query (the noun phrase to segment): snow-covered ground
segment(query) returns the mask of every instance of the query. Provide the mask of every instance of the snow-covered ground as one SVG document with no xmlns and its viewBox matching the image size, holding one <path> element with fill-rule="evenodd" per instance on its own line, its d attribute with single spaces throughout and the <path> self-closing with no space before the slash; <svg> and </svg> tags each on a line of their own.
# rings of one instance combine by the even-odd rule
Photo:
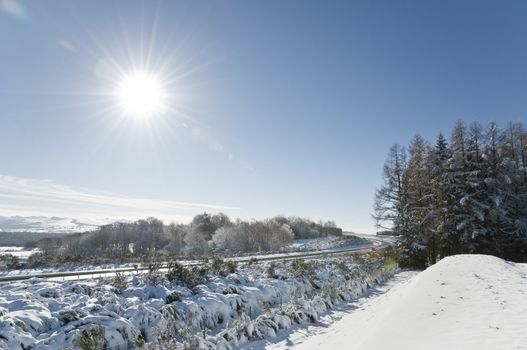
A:
<svg viewBox="0 0 527 350">
<path fill-rule="evenodd" d="M 124 350 L 138 348 L 144 341 L 152 343 L 163 338 L 176 338 L 181 346 L 183 342 L 203 345 L 208 349 L 230 349 L 250 341 L 274 336 L 296 324 L 314 322 L 331 308 L 355 299 L 392 274 L 378 262 L 349 257 L 345 259 L 330 258 L 308 263 L 261 263 L 241 266 L 235 273 L 229 273 L 225 266 L 220 273 L 204 272 L 199 283 L 191 288 L 183 277 L 170 280 L 163 274 L 154 279 L 143 276 L 127 276 L 123 287 L 118 287 L 111 278 L 89 281 L 77 281 L 55 282 L 36 279 L 0 285 L 0 349 L 55 349 L 78 348 L 81 341 L 102 341 L 107 348 Z"/>
<path fill-rule="evenodd" d="M 468 350 L 477 349 L 527 349 L 527 264 L 514 264 L 495 257 L 482 255 L 459 255 L 446 258 L 420 274 L 401 273 L 388 284 L 370 292 L 369 296 L 333 314 L 327 316 L 317 324 L 268 341 L 250 344 L 245 349 L 288 349 L 303 350 L 326 349 L 336 350 L 341 349 L 392 349 Z"/>
<path fill-rule="evenodd" d="M 354 236 L 328 236 L 328 237 L 305 239 L 294 240 L 290 246 L 285 250 L 292 252 L 297 252 L 314 251 L 349 247 L 351 246 L 370 243 L 367 239 Z"/>
<path fill-rule="evenodd" d="M 37 249 L 26 249 L 23 247 L 1 247 L 0 245 L 0 255 L 10 255 L 15 256 L 21 259 L 26 259 L 31 255 L 38 252 L 40 251 Z"/>
</svg>

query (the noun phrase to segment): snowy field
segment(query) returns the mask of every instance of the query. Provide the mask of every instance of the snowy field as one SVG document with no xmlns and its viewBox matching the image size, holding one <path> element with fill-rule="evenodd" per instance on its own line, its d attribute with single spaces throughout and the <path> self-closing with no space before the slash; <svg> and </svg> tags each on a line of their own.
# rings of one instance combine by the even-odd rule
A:
<svg viewBox="0 0 527 350">
<path fill-rule="evenodd" d="M 1 247 L 0 245 L 0 255 L 8 254 L 14 256 L 18 257 L 20 259 L 26 259 L 31 255 L 38 252 L 40 251 L 37 249 L 32 249 L 28 250 L 23 247 Z"/>
<path fill-rule="evenodd" d="M 367 239 L 356 236 L 329 236 L 329 237 L 306 239 L 301 239 L 292 241 L 294 242 L 285 250 L 292 252 L 300 252 L 313 251 L 333 249 L 340 248 L 344 248 L 357 245 L 364 244 L 368 244 L 369 242 Z"/>
<path fill-rule="evenodd" d="M 324 318 L 318 323 L 308 328 L 302 328 L 269 341 L 262 341 L 247 345 L 243 349 L 288 349 L 303 350 L 326 349 L 359 349 L 363 350 L 384 349 L 431 349 L 458 349 L 462 350 L 499 349 L 527 349 L 527 264 L 513 264 L 492 256 L 476 255 L 460 255 L 446 258 L 422 273 L 400 273 L 387 284 L 371 291 L 368 296 Z"/>
<path fill-rule="evenodd" d="M 313 262 L 261 263 L 240 266 L 235 272 L 229 271 L 227 263 L 214 272 L 212 265 L 206 270 L 187 270 L 170 279 L 165 273 L 124 277 L 124 282 L 118 283 L 112 278 L 88 281 L 54 282 L 36 279 L 0 285 L 0 349 L 68 349 L 79 348 L 81 343 L 102 344 L 105 349 L 136 349 L 146 342 L 149 347 L 164 341 L 158 348 L 166 349 L 166 339 L 177 339 L 177 347 L 182 348 L 183 344 L 203 347 L 209 349 L 233 349 L 254 340 L 274 337 L 295 325 L 315 322 L 334 307 L 355 300 L 372 288 L 391 276 L 392 272 L 385 269 L 379 261 L 357 257 L 321 259 Z"/>
</svg>

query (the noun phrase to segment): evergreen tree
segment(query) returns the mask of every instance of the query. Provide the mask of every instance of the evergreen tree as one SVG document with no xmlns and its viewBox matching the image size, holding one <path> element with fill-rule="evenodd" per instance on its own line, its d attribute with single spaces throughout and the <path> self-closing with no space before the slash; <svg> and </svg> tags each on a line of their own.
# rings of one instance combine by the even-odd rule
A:
<svg viewBox="0 0 527 350">
<path fill-rule="evenodd" d="M 455 231 L 455 227 L 451 215 L 453 211 L 453 199 L 451 195 L 453 186 L 448 165 L 451 153 L 446 140 L 441 132 L 438 137 L 434 148 L 431 154 L 431 173 L 430 186 L 431 198 L 430 203 L 431 227 L 440 257 L 442 257 L 453 254 L 458 251 L 459 243 Z"/>
<path fill-rule="evenodd" d="M 410 141 L 408 163 L 404 148 L 395 144 L 391 149 L 383 172 L 384 184 L 376 192 L 374 217 L 377 221 L 378 227 L 389 228 L 401 235 L 400 244 L 402 251 L 403 264 L 414 266 L 423 266 L 435 263 L 437 258 L 460 253 L 476 253 L 491 254 L 517 261 L 527 260 L 527 133 L 522 124 L 511 124 L 504 131 L 495 123 L 490 123 L 485 131 L 478 123 L 471 124 L 468 130 L 463 122 L 457 121 L 451 134 L 450 147 L 441 133 L 432 149 L 419 134 Z"/>
<path fill-rule="evenodd" d="M 416 135 L 410 143 L 409 152 L 410 157 L 405 176 L 405 183 L 407 188 L 409 207 L 409 231 L 407 237 L 406 251 L 410 254 L 412 259 L 419 262 L 419 265 L 424 265 L 426 262 L 434 264 L 437 256 L 438 244 L 432 226 L 432 213 L 431 208 L 432 200 L 432 195 L 430 183 L 431 180 L 430 151 L 428 144 L 420 135 Z"/>
</svg>

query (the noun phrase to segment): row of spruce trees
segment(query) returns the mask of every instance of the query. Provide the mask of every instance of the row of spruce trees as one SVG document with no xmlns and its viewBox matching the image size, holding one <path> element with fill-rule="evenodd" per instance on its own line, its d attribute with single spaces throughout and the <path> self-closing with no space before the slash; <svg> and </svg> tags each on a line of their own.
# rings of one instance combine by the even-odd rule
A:
<svg viewBox="0 0 527 350">
<path fill-rule="evenodd" d="M 505 128 L 500 128 L 493 122 L 484 127 L 477 123 L 467 126 L 459 120 L 454 127 L 449 140 L 440 134 L 432 146 L 420 135 L 415 136 L 407 149 L 395 144 L 390 150 L 383 172 L 384 183 L 375 193 L 374 216 L 379 228 L 388 228 L 400 235 L 401 264 L 409 266 L 424 267 L 435 263 L 437 259 L 454 254 L 467 253 L 492 254 L 512 261 L 525 261 L 527 254 L 527 133 L 522 123 L 511 123 Z"/>
</svg>

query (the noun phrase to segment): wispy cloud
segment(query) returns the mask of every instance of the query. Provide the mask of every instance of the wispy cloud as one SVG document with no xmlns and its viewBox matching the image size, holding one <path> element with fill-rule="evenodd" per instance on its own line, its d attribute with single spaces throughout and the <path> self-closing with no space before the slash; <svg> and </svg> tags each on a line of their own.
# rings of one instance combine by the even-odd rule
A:
<svg viewBox="0 0 527 350">
<path fill-rule="evenodd" d="M 66 185 L 58 184 L 50 180 L 23 178 L 0 174 L 0 212 L 6 215 L 58 215 L 72 217 L 108 217 L 133 219 L 148 216 L 156 216 L 165 220 L 187 221 L 195 214 L 204 211 L 230 211 L 240 209 L 236 207 L 221 205 L 133 197 L 94 190 L 75 188 Z"/>
</svg>

